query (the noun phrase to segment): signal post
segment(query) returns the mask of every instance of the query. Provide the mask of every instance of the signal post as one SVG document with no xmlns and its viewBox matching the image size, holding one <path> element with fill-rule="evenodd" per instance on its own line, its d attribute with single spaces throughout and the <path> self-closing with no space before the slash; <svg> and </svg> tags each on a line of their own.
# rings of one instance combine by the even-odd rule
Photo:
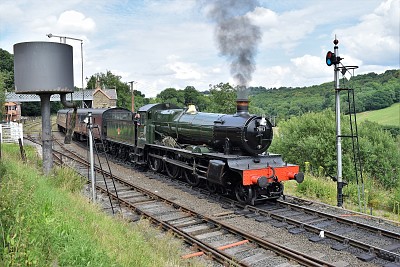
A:
<svg viewBox="0 0 400 267">
<path fill-rule="evenodd" d="M 335 103 L 336 125 L 336 140 L 337 162 L 337 177 L 336 175 L 337 183 L 337 206 L 342 208 L 343 204 L 343 188 L 344 182 L 343 184 L 342 167 L 342 150 L 341 127 L 341 122 L 340 115 L 341 113 L 340 98 L 339 73 L 340 71 L 338 67 L 341 59 L 338 55 L 338 45 L 339 41 L 335 38 L 333 42 L 335 46 L 334 47 L 334 52 L 328 51 L 326 57 L 326 64 L 329 66 L 334 65 L 334 77 L 335 99 Z"/>
</svg>

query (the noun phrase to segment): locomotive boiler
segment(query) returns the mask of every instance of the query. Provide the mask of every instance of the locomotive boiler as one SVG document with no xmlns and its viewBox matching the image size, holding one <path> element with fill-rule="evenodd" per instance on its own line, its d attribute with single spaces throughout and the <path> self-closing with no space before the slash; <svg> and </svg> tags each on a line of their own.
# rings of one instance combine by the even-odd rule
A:
<svg viewBox="0 0 400 267">
<path fill-rule="evenodd" d="M 232 115 L 197 112 L 194 106 L 192 105 L 185 111 L 178 109 L 160 110 L 154 114 L 154 124 L 155 130 L 158 134 L 172 137 L 179 143 L 185 144 L 209 146 L 216 151 L 227 154 L 250 155 L 257 155 L 266 151 L 271 143 L 273 135 L 272 126 L 270 122 L 264 118 L 248 114 L 248 112 L 242 111 Z"/>
</svg>

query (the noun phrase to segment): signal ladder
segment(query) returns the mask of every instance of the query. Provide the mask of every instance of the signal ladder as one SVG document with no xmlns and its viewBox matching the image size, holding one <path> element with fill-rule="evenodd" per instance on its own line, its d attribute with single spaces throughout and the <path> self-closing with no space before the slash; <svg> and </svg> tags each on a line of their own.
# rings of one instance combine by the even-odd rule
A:
<svg viewBox="0 0 400 267">
<path fill-rule="evenodd" d="M 102 177 L 102 181 L 100 177 L 100 183 L 104 183 L 109 200 L 111 209 L 113 214 L 115 214 L 115 209 L 118 207 L 121 212 L 121 208 L 118 196 L 117 188 L 115 184 L 114 176 L 112 174 L 110 166 L 108 159 L 107 151 L 102 138 L 98 125 L 91 125 L 93 126 L 88 126 L 88 130 L 91 131 L 92 142 L 97 160 L 94 160 L 94 165 L 98 164 L 99 171 Z M 117 202 L 118 203 L 114 204 L 113 199 L 110 193 L 114 193 L 117 198 Z M 94 138 L 93 130 L 101 138 Z M 94 172 L 94 180 L 97 181 L 96 172 Z M 87 146 L 89 147 L 89 137 Z M 90 177 L 89 173 L 87 177 Z"/>
<path fill-rule="evenodd" d="M 355 176 L 357 184 L 357 188 L 359 207 L 360 212 L 366 212 L 365 188 L 362 170 L 362 165 L 360 151 L 358 132 L 356 113 L 355 97 L 355 93 L 353 88 L 347 87 L 342 88 L 336 88 L 336 90 L 343 91 L 347 91 L 347 102 L 349 119 L 350 131 L 350 135 L 340 135 L 340 137 L 347 138 L 351 138 L 352 143 L 353 161 L 355 173 Z M 348 73 L 354 78 L 354 70 L 358 67 L 354 66 L 345 66 L 341 66 L 336 68 L 340 71 L 343 76 L 342 80 L 342 84 L 345 84 L 346 81 L 345 74 Z"/>
</svg>

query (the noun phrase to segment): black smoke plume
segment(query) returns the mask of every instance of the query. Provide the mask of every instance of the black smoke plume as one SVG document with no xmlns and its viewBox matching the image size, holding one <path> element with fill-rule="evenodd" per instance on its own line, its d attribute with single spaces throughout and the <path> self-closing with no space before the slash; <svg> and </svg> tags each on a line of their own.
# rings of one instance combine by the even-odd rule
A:
<svg viewBox="0 0 400 267">
<path fill-rule="evenodd" d="M 252 78 L 252 75 L 255 70 L 255 55 L 257 51 L 257 46 L 261 39 L 261 32 L 258 26 L 252 24 L 246 14 L 258 6 L 258 1 L 254 0 L 216 0 L 208 2 L 210 6 L 208 16 L 217 23 L 215 30 L 215 34 L 221 55 L 226 56 L 230 62 L 230 70 L 231 74 L 238 86 L 238 99 L 247 99 L 247 87 Z"/>
</svg>

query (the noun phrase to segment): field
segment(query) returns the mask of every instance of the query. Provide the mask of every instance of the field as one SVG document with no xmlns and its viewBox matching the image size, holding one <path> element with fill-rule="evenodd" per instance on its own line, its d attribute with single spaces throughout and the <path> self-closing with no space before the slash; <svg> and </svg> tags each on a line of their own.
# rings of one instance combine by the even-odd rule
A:
<svg viewBox="0 0 400 267">
<path fill-rule="evenodd" d="M 400 126 L 400 103 L 397 103 L 387 108 L 382 109 L 373 111 L 368 111 L 360 113 L 357 114 L 357 122 L 361 122 L 366 120 L 378 123 L 382 125 Z"/>
</svg>

